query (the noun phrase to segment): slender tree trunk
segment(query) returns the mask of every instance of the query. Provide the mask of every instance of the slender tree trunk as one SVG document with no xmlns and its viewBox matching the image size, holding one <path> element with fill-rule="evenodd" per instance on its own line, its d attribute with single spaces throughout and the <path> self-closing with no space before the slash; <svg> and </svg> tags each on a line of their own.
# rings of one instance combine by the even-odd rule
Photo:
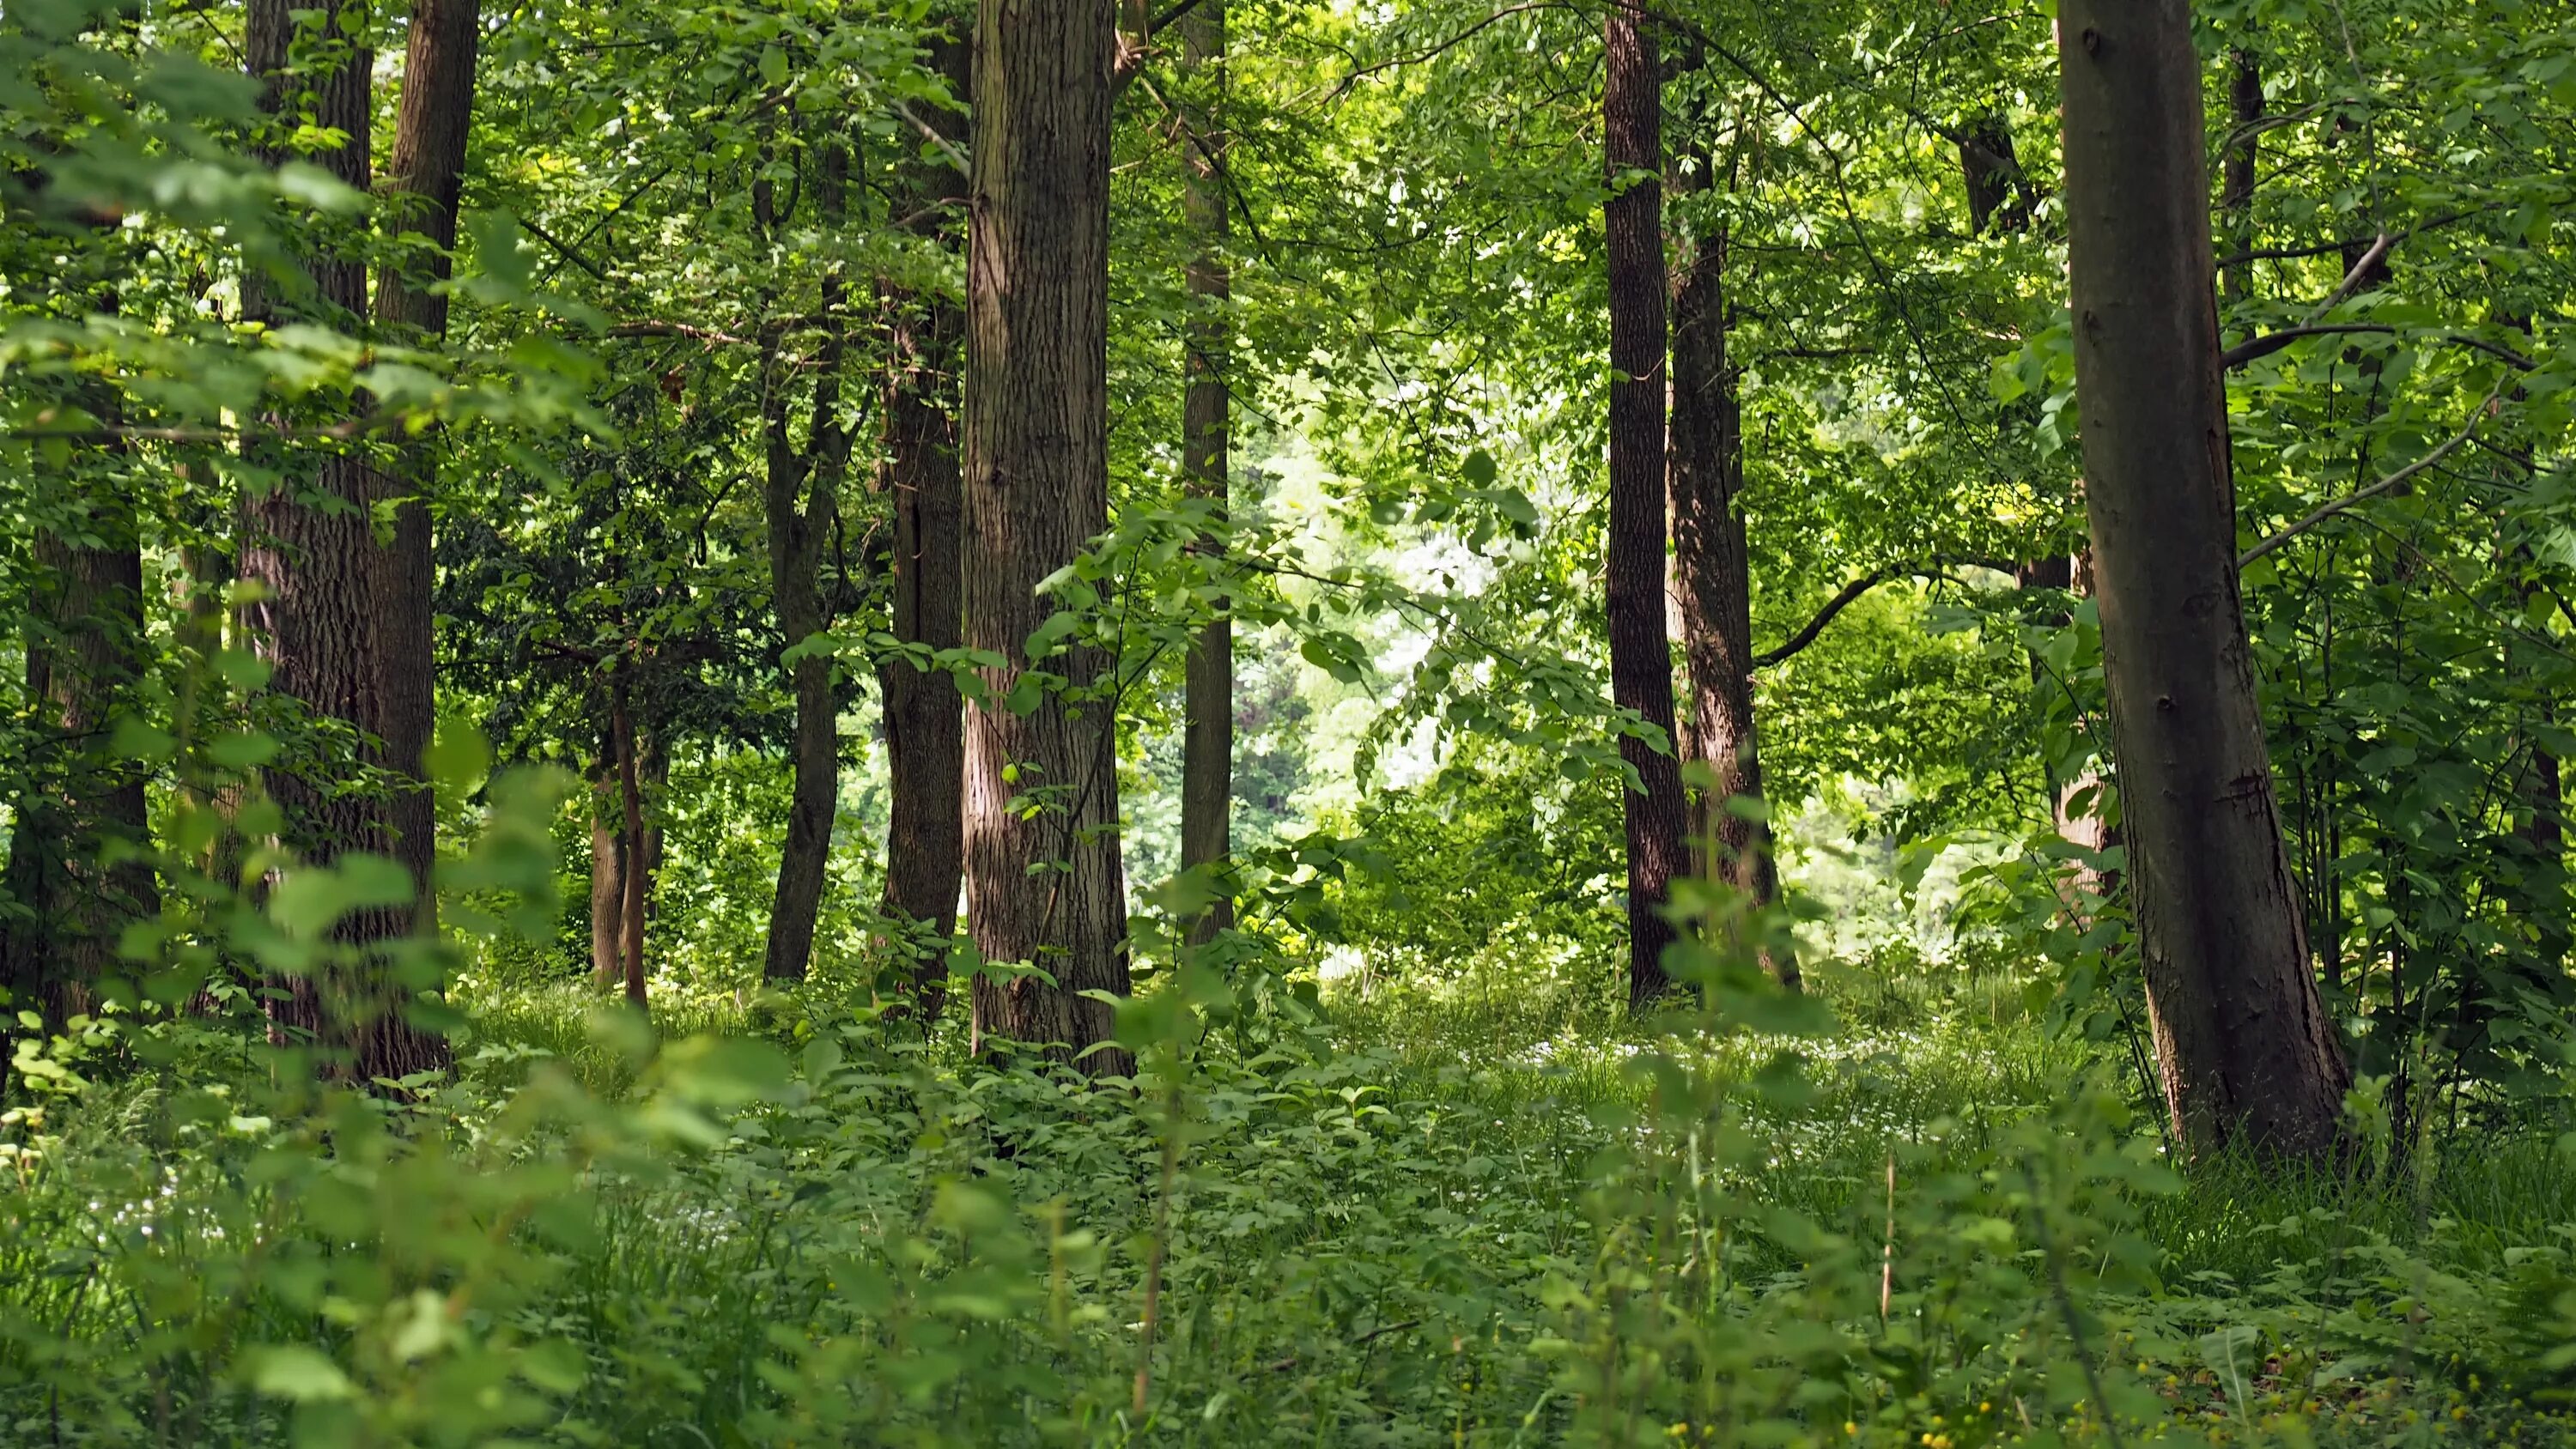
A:
<svg viewBox="0 0 2576 1449">
<path fill-rule="evenodd" d="M 594 987 L 605 992 L 620 982 L 623 974 L 622 930 L 626 853 L 621 793 L 618 787 L 617 752 L 613 734 L 593 779 L 591 839 L 592 870 L 590 892 L 591 953 Z"/>
<path fill-rule="evenodd" d="M 886 452 L 878 483 L 889 497 L 895 530 L 891 557 L 892 633 L 904 643 L 935 651 L 955 649 L 962 643 L 961 544 L 963 525 L 956 414 L 963 356 L 964 312 L 954 299 L 935 290 L 917 292 L 880 280 L 886 362 L 881 394 Z M 943 942 L 953 932 L 963 869 L 964 744 L 960 694 L 950 670 L 892 658 L 879 666 L 891 796 L 884 906 L 889 917 Z M 918 216 L 962 194 L 964 181 L 943 158 L 916 158 L 900 169 L 891 207 L 902 216 Z M 915 1009 L 926 1030 L 944 1011 L 949 969 L 945 949 L 923 947 L 912 959 L 910 974 Z M 971 92 L 971 40 L 962 34 L 933 42 L 932 61 L 961 101 Z M 953 145 L 966 140 L 963 117 L 945 110 L 929 119 Z M 953 246 L 954 219 L 937 214 L 914 224 Z"/>
<path fill-rule="evenodd" d="M 382 766 L 389 719 L 380 662 L 392 627 L 378 586 L 389 568 L 372 532 L 369 472 L 355 456 L 282 459 L 288 472 L 314 471 L 312 491 L 334 501 L 327 508 L 303 501 L 306 488 L 289 484 L 246 502 L 240 575 L 264 591 L 247 620 L 277 692 L 299 701 L 316 720 L 352 729 L 367 743 L 356 761 L 329 761 L 295 751 L 296 764 L 268 769 L 267 787 L 286 817 L 290 843 L 306 860 L 326 864 L 351 851 L 390 855 L 394 832 L 387 800 L 352 780 L 353 765 Z M 357 957 L 348 969 L 285 981 L 269 1012 L 281 1036 L 309 1033 L 340 1069 L 359 1081 L 399 1077 L 448 1064 L 445 1040 L 411 1025 L 402 1013 L 405 1000 L 434 979 L 410 979 L 430 957 L 385 949 L 410 930 L 415 912 L 406 907 L 357 911 L 342 920 L 337 939 Z M 313 81 L 312 123 L 344 134 L 344 143 L 313 158 L 353 189 L 368 187 L 371 56 L 353 45 L 340 65 Z M 245 58 L 272 113 L 285 113 L 295 80 L 284 73 L 296 23 L 285 0 L 252 0 L 245 33 Z M 367 301 L 363 261 L 323 254 L 307 262 L 325 321 L 364 319 Z M 325 39 L 364 34 L 364 5 L 324 13 Z M 260 295 L 245 311 L 273 318 L 274 302 Z"/>
<path fill-rule="evenodd" d="M 2321 1158 L 2334 1150 L 2348 1071 L 2317 994 L 2282 836 L 2238 593 L 2233 488 L 2213 291 L 2199 69 L 2187 0 L 2069 0 L 2060 10 L 2071 287 L 2089 514 L 2115 749 L 2123 795 L 2132 894 L 2158 1055 L 2178 1139 L 2199 1154 L 2239 1141 L 2284 1154 Z"/>
<path fill-rule="evenodd" d="M 1672 659 L 1665 628 L 1666 279 L 1661 221 L 1661 82 L 1656 40 L 1635 9 L 1615 2 L 1605 19 L 1605 165 L 1610 194 L 1605 204 L 1611 363 L 1608 409 L 1609 488 L 1605 586 L 1613 700 L 1671 740 L 1675 732 Z M 1641 783 L 1622 792 L 1627 858 L 1630 999 L 1633 1010 L 1649 1006 L 1669 988 L 1661 958 L 1675 931 L 1664 915 L 1672 878 L 1686 868 L 1684 792 L 1675 753 L 1624 735 L 1620 752 Z"/>
<path fill-rule="evenodd" d="M 1712 223 L 1684 242 L 1684 266 L 1674 281 L 1671 320 L 1671 416 L 1667 482 L 1673 529 L 1675 577 L 1691 691 L 1688 736 L 1693 758 L 1705 765 L 1717 782 L 1693 801 L 1686 824 L 1705 875 L 1733 886 L 1759 908 L 1777 900 L 1778 885 L 1767 825 L 1759 816 L 1764 798 L 1754 713 L 1749 560 L 1737 497 L 1742 484 L 1740 404 L 1727 350 L 1726 233 Z M 1794 956 L 1771 954 L 1765 964 L 1784 987 L 1798 989 L 1801 977 Z M 1682 184 L 1695 191 L 1714 184 L 1713 156 L 1702 150 Z"/>
<path fill-rule="evenodd" d="M 1183 420 L 1183 462 L 1190 493 L 1211 500 L 1221 521 L 1226 514 L 1230 471 L 1231 334 L 1229 266 L 1224 253 L 1229 227 L 1222 168 L 1228 140 L 1222 115 L 1226 59 L 1225 0 L 1206 0 L 1181 21 L 1185 64 L 1198 73 L 1202 107 L 1190 118 L 1183 216 L 1198 249 L 1187 266 L 1186 281 L 1194 306 L 1185 339 L 1187 376 Z M 1234 668 L 1230 617 L 1222 615 L 1206 624 L 1186 659 L 1182 788 L 1181 859 L 1182 868 L 1221 867 L 1230 857 L 1231 771 L 1234 740 Z M 1191 941 L 1203 943 L 1234 923 L 1231 894 L 1220 896 L 1191 927 Z"/>
<path fill-rule="evenodd" d="M 2259 136 L 2249 128 L 2264 115 L 2265 99 L 2259 56 L 2250 48 L 2242 45 L 2230 49 L 2230 118 L 2237 141 L 2227 149 L 2223 164 L 2221 207 L 2228 227 L 2225 242 L 2231 256 L 2250 251 L 2254 244 L 2253 205 L 2258 180 Z M 2248 257 L 2232 262 L 2223 272 L 2224 295 L 2231 302 L 2247 300 L 2252 295 L 2253 261 Z"/>
<path fill-rule="evenodd" d="M 448 305 L 438 287 L 448 276 L 470 122 L 478 24 L 478 0 L 414 0 L 392 154 L 385 188 L 400 230 L 426 244 L 378 273 L 374 308 L 378 321 L 434 341 L 446 335 Z M 386 498 L 395 499 L 392 541 L 380 583 L 386 632 L 378 657 L 384 706 L 383 737 L 387 767 L 403 783 L 391 805 L 393 853 L 414 876 L 420 929 L 434 932 L 435 797 L 422 763 L 435 725 L 431 522 L 424 499 L 435 481 L 436 447 L 426 438 L 408 444 L 390 474 L 375 480 Z"/>
<path fill-rule="evenodd" d="M 1065 682 L 1011 705 L 1013 688 L 1032 664 L 1026 644 L 1055 606 L 1036 590 L 1106 526 L 1106 304 L 1112 9 L 1102 0 L 980 0 L 975 63 L 964 470 L 968 546 L 964 590 L 969 643 L 1008 661 L 986 675 L 991 695 L 967 713 L 966 862 L 971 931 L 982 956 L 999 967 L 1019 963 L 1052 976 L 979 977 L 972 995 L 978 1048 L 994 1037 L 1041 1045 L 1096 1075 L 1130 1075 L 1134 1059 L 1117 1048 L 1082 1053 L 1112 1038 L 1112 1009 L 1079 993 L 1129 991 L 1110 659 L 1097 645 L 1077 644 L 1042 662 Z"/>
<path fill-rule="evenodd" d="M 761 371 L 767 452 L 764 498 L 774 599 L 783 638 L 791 650 L 829 625 L 819 574 L 823 542 L 832 535 L 840 479 L 851 448 L 838 419 L 839 376 L 844 350 L 841 323 L 834 321 L 817 356 L 807 446 L 798 452 L 791 435 L 789 395 L 798 364 L 783 355 L 777 329 L 763 330 Z M 823 889 L 826 882 L 838 799 L 838 702 L 833 686 L 834 662 L 828 653 L 808 653 L 786 664 L 795 708 L 789 819 L 767 936 L 764 975 L 770 981 L 801 981 L 808 973 Z M 835 140 L 824 146 L 815 185 L 820 220 L 835 230 L 844 222 L 848 152 Z M 836 267 L 822 279 L 819 313 L 835 317 L 845 306 L 845 283 Z M 767 212 L 767 183 L 759 184 L 756 210 Z M 764 231 L 780 219 L 763 215 Z"/>
<path fill-rule="evenodd" d="M 641 1011 L 648 1008 L 644 954 L 644 877 L 640 847 L 644 834 L 637 737 L 627 680 L 622 672 L 612 685 L 612 730 L 621 810 L 619 932 L 625 998 Z"/>
</svg>

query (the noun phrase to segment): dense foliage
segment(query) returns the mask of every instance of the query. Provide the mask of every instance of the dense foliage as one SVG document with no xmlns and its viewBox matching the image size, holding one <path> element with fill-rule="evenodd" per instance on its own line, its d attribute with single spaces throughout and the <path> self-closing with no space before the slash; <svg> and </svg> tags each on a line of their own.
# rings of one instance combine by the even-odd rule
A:
<svg viewBox="0 0 2576 1449">
<path fill-rule="evenodd" d="M 2210 250 L 2237 554 L 2208 594 L 2241 611 L 2302 961 L 2349 1088 L 2329 1153 L 2195 1142 L 2135 877 L 2115 738 L 2118 598 L 2097 586 L 2078 366 L 2095 314 L 2070 300 L 2070 211 L 2058 4 L 1203 0 L 1115 13 L 1098 276 L 998 278 L 986 242 L 1045 177 L 973 175 L 1010 77 L 968 68 L 979 6 L 942 0 L 12 1 L 0 33 L 0 1444 L 2375 1444 L 2576 1442 L 2576 915 L 2564 805 L 2576 639 L 2576 14 L 2524 0 L 2141 0 L 2188 20 L 2203 82 Z M 1613 693 L 1612 321 L 1605 209 L 1655 188 L 1672 316 L 1716 316 L 1749 764 L 1706 732 L 1686 528 L 1668 536 L 1673 686 L 1669 725 Z M 969 377 L 1015 347 L 995 299 L 1062 280 L 1100 288 L 1099 360 L 1107 511 L 1047 558 L 995 459 L 1080 450 Z M 922 768 L 943 715 L 1100 737 L 1079 778 L 1019 758 Z M 1051 938 L 1019 960 L 988 948 L 1004 908 L 1088 889 L 1126 923 L 1112 963 Z M 1604 165 L 1617 37 L 1651 40 L 1661 167 Z M 1634 872 L 1650 756 L 1689 782 L 1693 857 L 1655 900 Z M 960 608 L 1004 555 L 1043 583 L 1033 637 L 980 643 Z M 1631 935 L 1660 920 L 1673 992 L 1632 1002 Z M 981 3 L 992 26 L 1102 22 L 1111 5 Z M 463 88 L 439 107 L 434 34 L 469 35 Z M 1223 849 L 1197 841 L 1213 707 Z M 1013 1025 L 1112 1022 L 1112 1031 L 1014 1050 Z"/>
</svg>

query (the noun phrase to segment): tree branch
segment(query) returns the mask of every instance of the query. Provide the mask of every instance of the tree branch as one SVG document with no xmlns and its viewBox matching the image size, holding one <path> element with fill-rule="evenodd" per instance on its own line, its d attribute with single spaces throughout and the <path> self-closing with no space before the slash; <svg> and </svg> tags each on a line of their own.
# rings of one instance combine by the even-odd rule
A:
<svg viewBox="0 0 2576 1449">
<path fill-rule="evenodd" d="M 2399 335 L 2402 329 L 2390 324 L 2376 323 L 2305 324 L 2253 338 L 2221 353 L 2222 371 L 2232 371 L 2280 351 L 2302 339 L 2315 336 L 2359 334 Z M 2436 340 L 2485 352 L 2498 358 L 2519 371 L 2534 371 L 2539 365 L 2535 360 L 2504 346 L 2466 333 L 2446 332 L 2429 335 Z"/>
<path fill-rule="evenodd" d="M 2474 409 L 2469 423 L 2455 435 L 2413 463 L 2339 499 L 2320 505 L 2287 527 L 2257 543 L 2238 556 L 2237 566 L 2240 570 L 2323 523 L 2369 499 L 2393 491 L 2418 474 L 2430 468 L 2468 441 L 2498 395 L 2494 391 Z"/>
</svg>

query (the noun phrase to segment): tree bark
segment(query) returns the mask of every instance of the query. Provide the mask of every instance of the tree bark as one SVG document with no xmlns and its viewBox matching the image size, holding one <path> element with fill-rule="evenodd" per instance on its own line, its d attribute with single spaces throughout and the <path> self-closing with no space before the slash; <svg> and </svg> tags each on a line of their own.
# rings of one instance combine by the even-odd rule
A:
<svg viewBox="0 0 2576 1449">
<path fill-rule="evenodd" d="M 2069 0 L 2060 15 L 2071 290 L 2086 488 L 2115 752 L 2122 787 L 2132 895 L 2158 1058 L 2178 1140 L 2196 1155 L 2239 1142 L 2270 1152 L 2318 1159 L 2334 1152 L 2348 1071 L 2316 991 L 2282 836 L 2238 593 L 2233 488 L 2214 301 L 2199 69 L 2187 0 Z"/>
<path fill-rule="evenodd" d="M 1112 1037 L 1113 1011 L 1084 990 L 1126 995 L 1129 985 L 1115 759 L 1114 682 L 1104 650 L 1084 643 L 1032 662 L 1026 644 L 1052 610 L 1037 585 L 1076 557 L 1106 522 L 1106 301 L 1112 12 L 1105 0 L 980 0 L 975 65 L 964 468 L 968 539 L 964 592 L 969 642 L 1008 661 L 985 676 L 991 695 L 968 711 L 966 855 L 971 932 L 986 961 L 1048 972 L 976 980 L 973 1001 L 977 1049 L 997 1037 L 1036 1045 L 1097 1075 L 1131 1075 L 1134 1059 L 1115 1047 L 1084 1053 Z M 1043 667 L 1064 682 L 1011 696 L 1031 667 Z"/>
<path fill-rule="evenodd" d="M 1976 117 L 1959 148 L 1973 235 L 1985 235 L 1991 222 L 1997 232 L 2027 232 L 2033 204 L 2030 187 L 2017 159 L 2008 118 L 2001 113 L 1989 111 Z"/>
<path fill-rule="evenodd" d="M 620 983 L 623 974 L 622 919 L 627 854 L 614 738 L 601 758 L 592 785 L 590 920 L 594 988 L 605 991 Z"/>
<path fill-rule="evenodd" d="M 60 489 L 55 505 L 80 516 L 71 530 L 46 529 L 33 540 L 35 579 L 26 641 L 27 699 L 38 724 L 36 768 L 17 793 L 6 896 L 26 913 L 0 932 L 0 985 L 7 988 L 5 1022 L 19 1011 L 36 1011 L 50 1026 L 89 1009 L 96 984 L 115 966 L 118 939 L 125 924 L 158 911 L 158 884 L 148 860 L 113 858 L 148 844 L 142 771 L 111 748 L 116 723 L 132 706 L 145 644 L 141 604 L 142 564 L 136 520 L 121 479 L 87 491 L 68 470 L 47 469 L 37 485 Z M 75 456 L 92 465 L 117 465 L 127 450 L 114 444 L 80 449 Z M 113 421 L 113 398 L 96 398 L 90 409 Z"/>
<path fill-rule="evenodd" d="M 378 272 L 374 301 L 377 321 L 432 341 L 445 338 L 448 300 L 438 287 L 449 274 L 470 122 L 478 26 L 478 0 L 413 0 L 393 149 L 385 189 L 402 233 L 423 243 Z M 400 783 L 391 807 L 392 849 L 415 879 L 419 929 L 434 932 L 435 794 L 423 767 L 435 720 L 431 524 L 425 498 L 435 482 L 436 447 L 425 436 L 408 443 L 390 473 L 375 481 L 384 498 L 397 500 L 381 584 L 386 632 L 378 658 L 384 704 L 383 740 L 387 768 Z"/>
<path fill-rule="evenodd" d="M 934 651 L 956 649 L 962 642 L 961 545 L 963 507 L 956 412 L 963 357 L 964 314 L 955 300 L 936 291 L 918 291 L 879 281 L 886 361 L 881 392 L 886 451 L 878 485 L 889 497 L 894 528 L 890 567 L 892 632 L 901 642 Z M 891 798 L 884 907 L 889 918 L 915 926 L 909 985 L 925 1030 L 944 1012 L 949 968 L 945 951 L 919 944 L 925 936 L 943 942 L 953 931 L 963 869 L 964 742 L 960 695 L 952 672 L 892 658 L 879 665 Z M 964 182 L 944 160 L 915 158 L 899 169 L 892 210 L 914 217 L 961 196 Z M 933 63 L 962 101 L 971 93 L 970 39 L 943 36 L 931 44 Z M 967 140 L 962 115 L 944 110 L 927 119 L 953 146 Z M 952 246 L 955 229 L 943 216 L 914 223 Z"/>
<path fill-rule="evenodd" d="M 1627 863 L 1628 975 L 1632 1010 L 1651 1006 L 1670 986 L 1661 958 L 1675 931 L 1664 913 L 1673 877 L 1685 868 L 1685 801 L 1677 756 L 1668 746 L 1675 732 L 1671 651 L 1665 628 L 1666 280 L 1661 222 L 1661 85 L 1658 46 L 1636 9 L 1615 2 L 1605 18 L 1605 221 L 1611 364 L 1608 406 L 1608 511 L 1605 587 L 1613 701 L 1665 735 L 1665 751 L 1633 735 L 1621 737 L 1621 755 L 1641 783 L 1622 792 Z"/>
<path fill-rule="evenodd" d="M 640 1011 L 648 1009 L 644 953 L 644 876 L 640 847 L 644 834 L 637 737 L 627 679 L 621 674 L 612 685 L 612 730 L 622 819 L 620 853 L 619 942 L 625 998 Z"/>
<path fill-rule="evenodd" d="M 799 364 L 783 354 L 777 328 L 764 327 L 761 346 L 762 398 L 767 449 L 764 498 L 774 602 L 784 642 L 790 650 L 825 630 L 829 623 L 819 577 L 823 543 L 832 535 L 850 443 L 838 420 L 839 374 L 845 349 L 840 323 L 834 321 L 817 355 L 806 447 L 800 452 L 792 439 L 789 395 Z M 786 664 L 795 711 L 789 819 L 766 941 L 764 977 L 772 981 L 800 981 L 808 974 L 838 803 L 838 703 L 833 686 L 834 661 L 828 653 L 807 653 Z M 837 138 L 824 144 L 815 186 L 821 224 L 836 230 L 844 220 L 848 155 Z M 845 283 L 836 266 L 821 280 L 819 315 L 835 317 L 845 305 Z M 769 215 L 766 182 L 755 186 L 755 208 L 766 231 L 781 219 Z"/>
<path fill-rule="evenodd" d="M 306 861 L 326 864 L 354 851 L 389 856 L 395 832 L 384 794 L 355 780 L 353 766 L 382 766 L 389 718 L 380 669 L 390 629 L 379 585 L 389 566 L 373 534 L 369 472 L 355 456 L 282 459 L 289 483 L 246 502 L 239 573 L 264 591 L 247 620 L 277 692 L 299 701 L 315 721 L 352 730 L 362 742 L 353 762 L 304 756 L 265 772 L 267 787 L 286 817 L 291 844 Z M 309 1034 L 334 1069 L 366 1082 L 445 1066 L 451 1058 L 445 1040 L 406 1021 L 402 1005 L 414 991 L 435 984 L 404 968 L 429 958 L 385 949 L 411 930 L 414 911 L 408 908 L 359 910 L 342 919 L 336 938 L 357 958 L 348 968 L 277 982 L 284 990 L 268 1007 L 281 1040 Z M 342 63 L 314 82 L 313 123 L 345 134 L 344 144 L 313 158 L 347 185 L 364 191 L 369 171 L 371 55 L 353 44 Z M 293 79 L 283 73 L 296 22 L 285 0 L 252 0 L 245 32 L 245 59 L 272 114 L 284 113 Z M 306 262 L 325 323 L 364 318 L 367 303 L 364 263 L 354 258 L 319 254 Z M 323 12 L 324 39 L 363 33 L 363 5 Z M 273 319 L 276 304 L 254 283 L 245 311 Z"/>
<path fill-rule="evenodd" d="M 2230 49 L 2230 120 L 2239 140 L 2229 148 L 2223 161 L 2221 207 L 2227 222 L 2227 242 L 2231 256 L 2251 251 L 2254 239 L 2252 210 L 2257 184 L 2260 137 L 2249 128 L 2263 116 L 2265 101 L 2259 56 L 2249 47 L 2240 45 Z M 2247 300 L 2252 294 L 2253 260 L 2248 256 L 2226 267 L 2223 278 L 2225 298 L 2232 302 Z"/>
<path fill-rule="evenodd" d="M 1667 483 L 1673 528 L 1674 572 L 1690 684 L 1689 751 L 1718 782 L 1692 799 L 1686 823 L 1703 875 L 1736 888 L 1757 908 L 1776 901 L 1779 889 L 1767 824 L 1752 810 L 1726 808 L 1731 800 L 1759 808 L 1764 798 L 1755 722 L 1749 564 L 1743 519 L 1735 502 L 1742 486 L 1740 403 L 1728 354 L 1726 281 L 1727 235 L 1713 224 L 1683 242 L 1684 265 L 1674 281 L 1671 320 L 1671 417 Z M 1714 185 L 1714 157 L 1702 149 L 1679 184 L 1696 191 Z M 1764 964 L 1785 988 L 1798 989 L 1802 978 L 1793 955 L 1770 954 Z"/>
<path fill-rule="evenodd" d="M 1186 366 L 1182 449 L 1186 483 L 1190 495 L 1211 500 L 1220 523 L 1227 513 L 1230 472 L 1231 331 L 1229 266 L 1224 251 L 1230 226 L 1221 169 L 1228 139 L 1222 113 L 1226 59 L 1225 0 L 1205 0 L 1181 21 L 1184 64 L 1198 74 L 1202 97 L 1198 111 L 1187 118 L 1189 145 L 1184 183 L 1184 219 L 1197 248 L 1185 271 L 1193 308 L 1185 334 Z M 1223 867 L 1230 855 L 1231 773 L 1235 724 L 1231 619 L 1222 613 L 1205 626 L 1186 657 L 1180 856 L 1182 868 Z M 1191 926 L 1190 940 L 1202 944 L 1234 923 L 1231 894 L 1221 894 Z"/>
</svg>

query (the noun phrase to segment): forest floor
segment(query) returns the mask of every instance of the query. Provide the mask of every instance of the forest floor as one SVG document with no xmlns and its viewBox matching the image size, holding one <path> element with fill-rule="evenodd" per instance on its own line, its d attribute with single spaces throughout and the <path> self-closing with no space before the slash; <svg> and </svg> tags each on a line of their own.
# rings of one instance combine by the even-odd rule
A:
<svg viewBox="0 0 2576 1449">
<path fill-rule="evenodd" d="M 1591 1444 L 2576 1443 L 2565 1391 L 2576 1338 L 2576 1183 L 2551 1132 L 2465 1129 L 2401 1172 L 2316 1180 L 2225 1166 L 2173 1175 L 2111 1052 L 2040 1029 L 2002 986 L 1837 992 L 1845 1025 L 1821 1039 L 1605 1039 L 1504 994 L 1341 1003 L 1298 1039 L 1206 1039 L 1188 1076 L 1113 1100 L 1034 1073 L 983 1073 L 878 1028 L 765 1018 L 783 1053 L 704 1044 L 648 1065 L 579 991 L 508 993 L 476 1004 L 461 1083 L 421 1114 L 450 1128 L 439 1172 L 289 1170 L 290 1139 L 263 1117 L 196 1131 L 205 1113 L 142 1077 L 62 1105 L 23 1165 L 0 1260 L 0 1443 L 282 1442 L 489 1442 L 437 1432 L 435 1367 L 472 1339 L 524 1393 L 488 1419 L 515 1442 L 640 1445 L 787 1443 Z M 459 1304 L 452 1341 L 378 1331 L 421 1280 Z M 728 999 L 664 1004 L 663 1031 L 743 1028 Z M 310 1394 L 261 1367 L 307 1347 L 339 1368 Z M 544 1131 L 513 1127 L 512 1103 L 557 1093 Z M 187 1318 L 173 1273 L 232 1300 Z"/>
</svg>

